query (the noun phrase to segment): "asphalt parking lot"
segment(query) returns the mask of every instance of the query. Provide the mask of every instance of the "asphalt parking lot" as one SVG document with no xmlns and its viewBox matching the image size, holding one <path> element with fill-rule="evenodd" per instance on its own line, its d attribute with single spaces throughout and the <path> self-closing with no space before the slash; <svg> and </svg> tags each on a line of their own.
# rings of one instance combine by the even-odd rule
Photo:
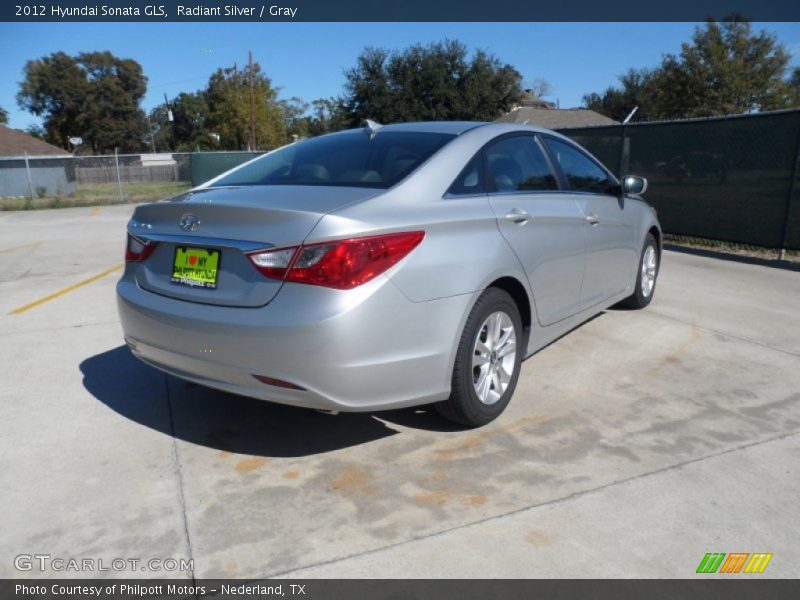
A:
<svg viewBox="0 0 800 600">
<path fill-rule="evenodd" d="M 735 577 L 799 577 L 800 565 L 800 272 L 667 250 L 654 302 L 645 311 L 608 310 L 525 362 L 515 397 L 503 417 L 481 430 L 460 431 L 425 409 L 335 416 L 270 404 L 187 385 L 137 362 L 123 345 L 114 298 L 130 206 L 0 213 L 0 470 L 3 480 L 0 546 L 0 577 L 108 575 L 210 577 L 691 577 L 706 552 L 766 552 L 775 555 L 764 574 Z M 17 571 L 14 556 L 44 552 L 58 558 L 193 558 L 194 572 L 89 573 Z"/>
</svg>

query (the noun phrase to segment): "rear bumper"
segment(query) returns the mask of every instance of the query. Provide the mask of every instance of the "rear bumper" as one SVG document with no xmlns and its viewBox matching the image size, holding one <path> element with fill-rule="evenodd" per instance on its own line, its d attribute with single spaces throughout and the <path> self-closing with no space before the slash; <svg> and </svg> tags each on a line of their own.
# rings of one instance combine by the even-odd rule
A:
<svg viewBox="0 0 800 600">
<path fill-rule="evenodd" d="M 341 291 L 300 284 L 286 284 L 268 305 L 256 309 L 195 304 L 162 296 L 139 288 L 129 268 L 117 285 L 118 308 L 125 337 L 134 354 L 148 364 L 180 378 L 233 393 L 296 406 L 344 411 L 368 411 L 416 405 L 442 400 L 449 395 L 451 374 L 457 340 L 473 298 L 471 294 L 418 303 L 410 301 L 384 276 L 354 290 Z M 304 389 L 298 390 L 266 385 L 252 376 L 261 375 L 289 382 Z"/>
</svg>

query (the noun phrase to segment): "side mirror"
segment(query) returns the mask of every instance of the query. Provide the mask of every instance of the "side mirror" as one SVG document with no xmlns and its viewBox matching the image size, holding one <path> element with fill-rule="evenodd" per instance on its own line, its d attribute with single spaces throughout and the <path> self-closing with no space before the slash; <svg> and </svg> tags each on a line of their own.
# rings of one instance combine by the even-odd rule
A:
<svg viewBox="0 0 800 600">
<path fill-rule="evenodd" d="M 647 180 L 642 177 L 634 175 L 627 175 L 623 178 L 622 185 L 622 190 L 624 194 L 637 195 L 643 194 L 647 189 Z"/>
</svg>

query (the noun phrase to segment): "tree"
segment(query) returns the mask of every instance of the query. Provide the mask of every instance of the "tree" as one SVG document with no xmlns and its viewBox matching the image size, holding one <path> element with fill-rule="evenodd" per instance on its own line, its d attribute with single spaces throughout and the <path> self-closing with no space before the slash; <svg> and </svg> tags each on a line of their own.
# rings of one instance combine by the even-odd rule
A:
<svg viewBox="0 0 800 600">
<path fill-rule="evenodd" d="M 290 142 L 297 138 L 306 137 L 310 134 L 308 132 L 309 118 L 305 114 L 310 106 L 299 97 L 293 97 L 287 100 L 280 100 L 279 104 L 283 112 L 284 127 L 286 138 L 286 142 Z"/>
<path fill-rule="evenodd" d="M 176 139 L 189 146 L 205 141 L 207 137 L 207 123 L 208 105 L 204 94 L 197 93 L 180 93 L 172 104 L 173 118 L 173 125 Z"/>
<path fill-rule="evenodd" d="M 62 52 L 57 52 L 47 57 L 27 62 L 24 69 L 25 79 L 20 85 L 17 101 L 20 106 L 36 115 L 44 116 L 44 125 L 47 141 L 68 149 L 68 137 L 82 133 L 81 114 L 81 109 L 85 104 L 88 82 L 85 74 L 75 59 Z"/>
<path fill-rule="evenodd" d="M 737 16 L 723 22 L 708 21 L 705 26 L 696 28 L 690 42 L 684 43 L 678 55 L 668 54 L 663 57 L 660 65 L 652 70 L 632 70 L 620 78 L 621 88 L 608 88 L 603 95 L 587 94 L 584 98 L 584 105 L 619 120 L 635 106 L 639 106 L 638 119 L 670 119 L 742 113 L 787 108 L 798 104 L 800 96 L 787 77 L 789 54 L 773 35 L 765 31 L 754 34 L 750 23 Z"/>
<path fill-rule="evenodd" d="M 107 52 L 80 53 L 78 61 L 85 71 L 88 81 L 86 98 L 82 110 L 83 129 L 81 135 L 95 153 L 111 152 L 117 147 L 122 151 L 139 151 L 145 144 L 147 132 L 146 117 L 139 105 L 146 92 L 147 81 L 138 62 L 130 59 L 120 59 Z"/>
<path fill-rule="evenodd" d="M 270 78 L 262 73 L 259 63 L 254 63 L 251 71 L 249 66 L 242 70 L 235 68 L 218 69 L 211 77 L 204 94 L 208 107 L 208 114 L 206 123 L 208 130 L 220 135 L 220 149 L 246 149 L 250 124 L 250 84 L 252 79 L 254 98 L 255 143 L 257 149 L 270 149 L 284 144 L 286 140 L 284 110 L 277 100 L 277 90 L 272 86 Z"/>
<path fill-rule="evenodd" d="M 638 106 L 637 117 L 641 120 L 653 118 L 652 96 L 653 73 L 644 69 L 640 70 L 632 69 L 620 77 L 621 88 L 608 87 L 602 95 L 595 93 L 588 94 L 583 97 L 583 103 L 585 107 L 607 116 L 618 121 L 624 120 L 634 107 Z"/>
<path fill-rule="evenodd" d="M 203 92 L 181 93 L 169 103 L 173 117 L 173 121 L 169 122 L 167 104 L 160 104 L 151 111 L 149 116 L 153 139 L 157 151 L 166 151 L 173 150 L 179 152 L 214 149 L 217 145 L 210 136 L 207 126 L 208 114 L 208 105 Z"/>
<path fill-rule="evenodd" d="M 182 93 L 169 102 L 169 110 L 166 104 L 160 104 L 151 111 L 149 116 L 153 142 L 158 151 L 176 151 L 180 152 L 217 149 L 238 150 L 247 148 L 250 124 L 250 73 L 247 66 L 242 70 L 234 68 L 219 69 L 212 74 L 205 89 L 192 93 Z M 270 149 L 293 140 L 292 135 L 306 136 L 306 118 L 304 114 L 309 106 L 299 98 L 278 101 L 277 94 L 278 90 L 272 86 L 270 79 L 262 73 L 258 64 L 254 62 L 252 70 L 257 149 Z M 168 119 L 168 110 L 172 112 L 173 121 Z"/>
<path fill-rule="evenodd" d="M 43 127 L 33 124 L 35 125 L 30 125 L 25 129 L 25 133 L 32 137 L 42 140 L 46 140 L 46 133 Z"/>
<path fill-rule="evenodd" d="M 47 141 L 69 149 L 68 137 L 83 136 L 86 146 L 96 153 L 113 151 L 116 146 L 124 150 L 137 150 L 142 147 L 146 132 L 146 122 L 139 104 L 145 94 L 147 81 L 139 64 L 134 60 L 117 58 L 109 52 L 90 52 L 71 57 L 60 51 L 49 56 L 27 62 L 24 69 L 24 78 L 16 98 L 20 107 L 44 118 L 44 128 Z"/>
<path fill-rule="evenodd" d="M 538 98 L 544 98 L 552 94 L 552 87 L 550 82 L 542 78 L 538 78 L 524 82 L 524 88 L 534 94 Z"/>
<path fill-rule="evenodd" d="M 793 71 L 790 79 L 789 84 L 797 98 L 800 99 L 800 67 L 795 67 Z"/>
<path fill-rule="evenodd" d="M 415 45 L 396 53 L 380 48 L 366 48 L 358 58 L 356 66 L 346 71 L 345 95 L 343 105 L 351 125 L 358 125 L 368 118 L 382 122 L 398 122 L 418 120 L 494 120 L 522 98 L 521 75 L 511 65 L 503 64 L 495 57 L 479 50 L 470 58 L 466 47 L 458 41 L 446 41 L 425 46 Z"/>
<path fill-rule="evenodd" d="M 284 111 L 284 118 L 286 129 L 287 143 L 299 138 L 318 136 L 348 128 L 348 115 L 340 98 L 323 98 L 312 101 L 310 105 L 299 98 L 294 97 L 288 100 L 281 100 L 280 103 Z"/>
<path fill-rule="evenodd" d="M 309 135 L 316 136 L 342 130 L 348 127 L 349 121 L 349 117 L 342 98 L 322 98 L 312 101 L 312 112 L 308 119 L 307 131 Z"/>
<path fill-rule="evenodd" d="M 8 122 L 8 112 L 0 106 L 0 124 L 7 124 Z"/>
</svg>

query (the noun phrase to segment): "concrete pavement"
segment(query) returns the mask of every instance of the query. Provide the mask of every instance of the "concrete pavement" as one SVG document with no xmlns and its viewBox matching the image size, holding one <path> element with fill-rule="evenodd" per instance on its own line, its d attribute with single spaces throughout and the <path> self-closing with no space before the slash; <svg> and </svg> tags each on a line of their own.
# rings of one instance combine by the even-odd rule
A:
<svg viewBox="0 0 800 600">
<path fill-rule="evenodd" d="M 137 362 L 123 346 L 113 296 L 117 271 L 58 295 L 62 289 L 93 279 L 121 262 L 129 206 L 0 213 L 0 423 L 0 470 L 5 481 L 0 529 L 0 577 L 81 576 L 87 573 L 17 571 L 12 561 L 21 553 L 43 552 L 63 557 L 191 558 L 195 564 L 178 575 L 201 577 L 339 576 L 358 577 L 691 577 L 705 552 L 774 552 L 764 576 L 798 577 L 800 570 L 797 544 L 800 450 L 800 273 L 667 251 L 654 303 L 644 311 L 608 310 L 525 362 L 516 395 L 505 414 L 488 428 L 460 431 L 426 409 L 332 416 L 265 403 L 184 384 Z M 175 576 L 174 572 L 122 571 L 125 576 Z M 8 314 L 49 295 L 52 299 L 16 314 Z"/>
</svg>

